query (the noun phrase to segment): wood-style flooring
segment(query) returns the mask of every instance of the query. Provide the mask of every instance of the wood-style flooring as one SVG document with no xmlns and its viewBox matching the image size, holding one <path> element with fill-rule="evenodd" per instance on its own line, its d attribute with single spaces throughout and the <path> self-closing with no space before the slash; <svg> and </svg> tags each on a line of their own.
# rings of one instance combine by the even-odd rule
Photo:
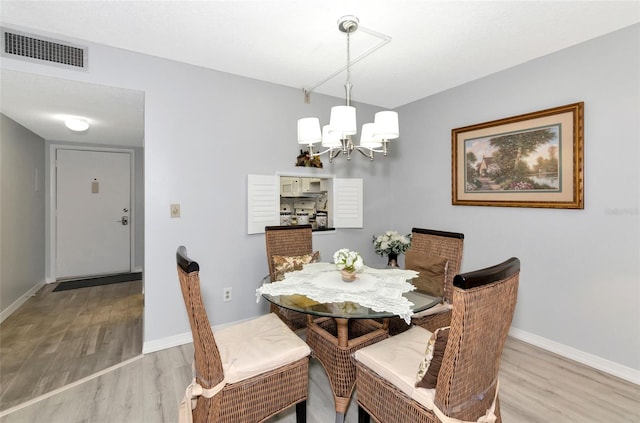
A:
<svg viewBox="0 0 640 423">
<path fill-rule="evenodd" d="M 640 423 L 640 387 L 576 363 L 509 337 L 504 351 L 500 375 L 500 395 L 502 416 L 505 423 Z M 192 343 L 141 356 L 137 360 L 13 412 L 0 419 L 4 423 L 177 423 L 177 406 L 190 379 L 193 350 Z M 333 401 L 324 368 L 313 358 L 310 367 L 310 384 L 307 408 L 307 423 L 329 423 L 335 420 Z M 290 409 L 270 419 L 268 423 L 295 423 L 295 409 Z M 356 393 L 352 399 L 345 419 L 346 423 L 357 423 Z"/>
<path fill-rule="evenodd" d="M 192 343 L 145 355 L 139 355 L 122 364 L 14 408 L 0 413 L 1 423 L 177 423 L 177 406 L 190 379 L 193 350 Z M 546 423 L 550 422 L 603 423 L 640 423 L 640 386 L 616 378 L 515 339 L 508 338 L 502 358 L 500 374 L 500 396 L 502 416 L 505 423 Z M 333 401 L 324 368 L 313 358 L 310 367 L 310 385 L 307 406 L 307 423 L 332 423 L 335 418 Z M 270 419 L 267 423 L 295 423 L 295 409 L 290 409 Z M 356 393 L 352 399 L 345 419 L 346 423 L 357 423 Z"/>
<path fill-rule="evenodd" d="M 55 292 L 51 292 L 57 284 L 48 284 L 43 287 L 0 325 L 0 411 L 10 408 L 141 354 L 142 348 L 142 280 Z"/>
</svg>

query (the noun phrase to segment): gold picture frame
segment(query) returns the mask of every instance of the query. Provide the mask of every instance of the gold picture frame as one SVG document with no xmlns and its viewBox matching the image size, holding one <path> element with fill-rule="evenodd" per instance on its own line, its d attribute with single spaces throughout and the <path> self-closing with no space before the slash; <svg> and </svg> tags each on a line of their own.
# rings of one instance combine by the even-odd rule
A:
<svg viewBox="0 0 640 423">
<path fill-rule="evenodd" d="M 452 129 L 452 205 L 584 209 L 583 172 L 584 103 L 580 102 L 549 109 L 459 128 Z"/>
</svg>

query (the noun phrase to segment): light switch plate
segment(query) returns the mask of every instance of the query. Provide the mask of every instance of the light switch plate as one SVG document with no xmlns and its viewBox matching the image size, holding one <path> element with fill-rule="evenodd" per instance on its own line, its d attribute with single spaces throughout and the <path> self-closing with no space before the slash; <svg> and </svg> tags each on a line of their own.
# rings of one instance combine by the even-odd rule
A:
<svg viewBox="0 0 640 423">
<path fill-rule="evenodd" d="M 171 218 L 179 218 L 180 216 L 180 204 L 175 203 L 170 205 L 170 214 Z"/>
</svg>

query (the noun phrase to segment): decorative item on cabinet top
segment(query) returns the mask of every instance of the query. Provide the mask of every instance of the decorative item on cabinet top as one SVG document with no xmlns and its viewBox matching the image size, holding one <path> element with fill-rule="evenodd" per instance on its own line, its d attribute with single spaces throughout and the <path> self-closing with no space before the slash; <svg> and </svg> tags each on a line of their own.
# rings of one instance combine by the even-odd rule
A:
<svg viewBox="0 0 640 423">
<path fill-rule="evenodd" d="M 309 151 L 303 151 L 301 148 L 299 156 L 297 156 L 295 166 L 300 167 L 308 167 L 323 168 L 323 164 L 319 156 L 311 155 Z"/>
</svg>

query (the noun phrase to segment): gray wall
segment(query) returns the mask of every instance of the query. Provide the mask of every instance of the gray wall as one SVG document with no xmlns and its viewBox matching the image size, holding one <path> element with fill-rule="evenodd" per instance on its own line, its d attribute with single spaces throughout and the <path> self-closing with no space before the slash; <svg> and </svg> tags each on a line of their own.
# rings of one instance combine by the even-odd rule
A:
<svg viewBox="0 0 640 423">
<path fill-rule="evenodd" d="M 466 235 L 462 269 L 467 271 L 517 255 L 522 261 L 521 285 L 513 327 L 547 339 L 634 369 L 640 369 L 639 191 L 640 91 L 640 25 L 631 27 L 421 100 L 399 109 L 404 145 L 411 143 L 411 154 L 403 154 L 395 175 L 398 197 L 412 200 L 410 205 L 399 209 L 398 218 L 418 226 L 459 231 Z M 574 210 L 451 206 L 451 129 L 572 103 L 584 101 L 585 209 Z"/>
<path fill-rule="evenodd" d="M 167 61 L 154 60 L 145 80 L 146 101 L 145 158 L 146 199 L 145 274 L 146 299 L 145 316 L 145 342 L 189 331 L 175 272 L 175 249 L 183 243 L 201 266 L 202 288 L 209 310 L 209 318 L 216 325 L 248 318 L 266 312 L 264 300 L 256 305 L 255 292 L 259 279 L 268 272 L 263 235 L 247 235 L 247 174 L 271 174 L 296 171 L 294 164 L 299 148 L 296 142 L 296 119 L 308 115 L 317 115 L 327 122 L 330 106 L 340 104 L 342 100 L 313 95 L 311 105 L 303 104 L 302 91 Z M 350 168 L 342 161 L 326 169 L 325 173 L 366 178 L 366 199 L 375 197 L 374 191 L 380 188 L 383 195 L 395 158 L 375 167 L 365 160 L 356 159 Z M 335 249 L 344 246 L 371 250 L 369 228 L 362 230 L 347 230 L 313 239 L 323 257 L 329 257 Z M 383 200 L 368 207 L 367 222 L 375 222 L 384 215 Z M 170 203 L 180 203 L 182 218 L 169 219 Z M 233 302 L 222 303 L 222 288 L 233 286 Z M 360 119 L 373 116 L 373 108 L 361 106 L 359 110 Z"/>
<path fill-rule="evenodd" d="M 45 166 L 44 140 L 4 115 L 0 115 L 0 210 L 0 312 L 5 312 L 23 297 L 39 285 L 44 283 L 45 247 L 45 188 L 44 184 Z M 36 168 L 37 170 L 37 190 L 36 190 Z"/>
<path fill-rule="evenodd" d="M 144 148 L 134 148 L 135 161 L 134 164 L 134 191 L 135 189 L 134 200 L 135 236 L 135 257 L 133 267 L 133 271 L 142 271 L 144 268 L 144 185 Z"/>
<path fill-rule="evenodd" d="M 462 231 L 466 236 L 463 269 L 470 270 L 515 255 L 523 260 L 522 284 L 514 328 L 614 364 L 640 370 L 638 316 L 638 123 L 638 25 L 426 99 L 401 108 L 401 137 L 392 146 L 391 157 L 371 163 L 356 156 L 350 166 L 340 161 L 318 173 L 364 178 L 365 228 L 314 236 L 314 245 L 326 260 L 339 247 L 359 249 L 370 264 L 385 262 L 373 254 L 371 236 L 385 229 L 407 231 L 416 226 Z M 254 292 L 259 280 L 267 271 L 263 235 L 246 235 L 246 175 L 298 171 L 293 165 L 297 152 L 295 120 L 312 114 L 327 122 L 330 107 L 343 101 L 314 94 L 310 105 L 303 103 L 302 91 L 84 42 L 90 47 L 90 67 L 86 74 L 3 58 L 2 67 L 145 91 L 145 345 L 174 342 L 189 330 L 175 271 L 175 249 L 182 243 L 201 265 L 202 288 L 211 322 L 217 325 L 249 318 L 267 311 L 264 301 L 256 304 Z M 450 206 L 450 132 L 452 128 L 574 102 L 585 101 L 586 210 L 580 211 Z M 374 107 L 358 106 L 360 124 L 373 116 Z M 181 219 L 169 218 L 169 204 L 181 203 Z M 222 303 L 222 287 L 233 286 L 233 302 Z M 631 210 L 622 216 L 611 210 Z"/>
<path fill-rule="evenodd" d="M 304 104 L 302 91 L 90 43 L 89 72 L 77 72 L 5 58 L 1 65 L 9 69 L 145 91 L 145 143 L 144 147 L 145 211 L 145 344 L 188 333 L 189 329 L 175 270 L 175 249 L 182 243 L 201 264 L 205 300 L 209 308 L 209 317 L 215 325 L 244 319 L 264 313 L 269 309 L 264 302 L 256 303 L 255 290 L 260 280 L 267 272 L 263 235 L 247 235 L 246 218 L 246 180 L 248 174 L 274 174 L 278 172 L 300 172 L 294 165 L 300 147 L 295 143 L 296 119 L 313 114 L 328 122 L 330 106 L 344 103 L 342 99 L 313 95 L 311 104 Z M 356 156 L 350 166 L 341 160 L 314 173 L 365 178 L 366 230 L 347 230 L 316 237 L 315 245 L 328 260 L 335 249 L 343 247 L 356 248 L 370 255 L 370 261 L 384 260 L 374 255 L 371 244 L 372 222 L 388 221 L 385 207 L 392 170 L 399 166 L 397 157 L 392 156 L 375 164 Z M 376 108 L 358 104 L 358 116 L 361 123 L 373 118 Z M 171 203 L 181 203 L 181 219 L 170 219 L 168 209 Z M 222 287 L 233 286 L 234 300 L 229 303 L 222 303 Z"/>
</svg>

